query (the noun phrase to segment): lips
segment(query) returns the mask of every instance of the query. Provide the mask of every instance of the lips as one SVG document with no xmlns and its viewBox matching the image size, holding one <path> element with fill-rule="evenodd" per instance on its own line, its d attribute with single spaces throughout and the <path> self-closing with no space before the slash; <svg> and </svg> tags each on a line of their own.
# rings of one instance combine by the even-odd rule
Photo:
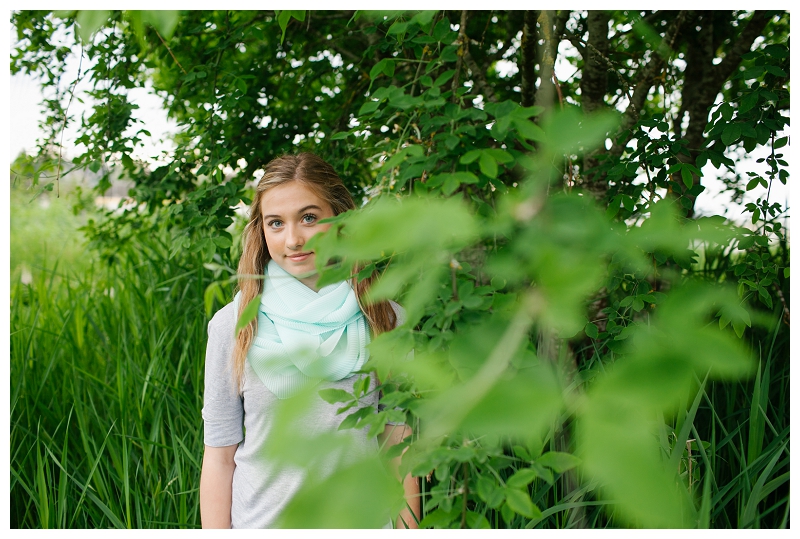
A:
<svg viewBox="0 0 800 539">
<path fill-rule="evenodd" d="M 303 253 L 297 253 L 292 255 L 288 255 L 285 257 L 294 262 L 300 262 L 305 260 L 309 258 L 313 253 L 314 252 L 305 252 Z"/>
</svg>

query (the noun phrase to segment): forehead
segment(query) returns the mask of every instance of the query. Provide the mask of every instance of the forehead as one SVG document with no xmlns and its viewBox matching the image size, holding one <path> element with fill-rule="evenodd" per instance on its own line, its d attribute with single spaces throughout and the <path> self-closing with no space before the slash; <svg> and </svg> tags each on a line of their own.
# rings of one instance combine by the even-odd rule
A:
<svg viewBox="0 0 800 539">
<path fill-rule="evenodd" d="M 261 200 L 260 206 L 262 215 L 276 215 L 285 216 L 297 213 L 309 206 L 318 206 L 324 212 L 332 212 L 330 205 L 327 201 L 319 197 L 313 190 L 303 183 L 296 181 L 291 181 L 272 188 L 265 192 Z"/>
</svg>

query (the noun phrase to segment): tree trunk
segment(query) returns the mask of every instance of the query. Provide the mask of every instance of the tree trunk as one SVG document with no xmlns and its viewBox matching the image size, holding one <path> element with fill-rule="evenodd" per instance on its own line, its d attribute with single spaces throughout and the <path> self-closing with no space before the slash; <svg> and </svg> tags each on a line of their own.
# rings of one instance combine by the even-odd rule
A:
<svg viewBox="0 0 800 539">
<path fill-rule="evenodd" d="M 608 88 L 608 68 L 606 60 L 608 56 L 609 42 L 609 27 L 610 15 L 604 11 L 589 11 L 587 17 L 588 39 L 585 53 L 580 87 L 581 91 L 581 106 L 586 115 L 605 108 L 604 98 Z M 586 154 L 583 161 L 583 173 L 588 191 L 592 193 L 596 200 L 600 201 L 604 199 L 608 187 L 606 181 L 591 171 L 598 165 L 598 155 L 606 150 L 602 147 L 594 151 Z"/>
<path fill-rule="evenodd" d="M 525 11 L 522 37 L 521 50 L 521 76 L 522 80 L 521 89 L 521 102 L 522 106 L 527 107 L 534 104 L 536 96 L 536 46 L 538 39 L 536 24 L 540 11 Z"/>
<path fill-rule="evenodd" d="M 538 22 L 543 42 L 540 46 L 541 53 L 539 87 L 535 95 L 535 105 L 543 107 L 547 112 L 552 108 L 555 96 L 555 87 L 552 80 L 553 76 L 555 59 L 555 53 L 558 41 L 554 31 L 555 12 L 551 10 L 544 10 L 539 13 Z"/>
<path fill-rule="evenodd" d="M 763 31 L 770 18 L 764 11 L 756 11 L 738 37 L 728 48 L 722 61 L 715 66 L 716 53 L 722 44 L 724 33 L 714 26 L 722 23 L 714 12 L 700 12 L 689 28 L 687 38 L 686 66 L 681 106 L 674 125 L 674 130 L 678 137 L 686 139 L 691 156 L 680 155 L 681 161 L 693 164 L 706 145 L 705 130 L 708 124 L 709 110 L 726 81 L 741 62 L 741 56 L 749 51 L 754 41 Z M 693 217 L 696 195 L 686 194 L 692 205 L 687 210 L 687 217 Z M 681 127 L 687 114 L 688 120 L 686 131 L 682 133 Z M 700 178 L 693 174 L 693 184 L 700 184 Z M 723 23 L 730 25 L 730 20 Z"/>
</svg>

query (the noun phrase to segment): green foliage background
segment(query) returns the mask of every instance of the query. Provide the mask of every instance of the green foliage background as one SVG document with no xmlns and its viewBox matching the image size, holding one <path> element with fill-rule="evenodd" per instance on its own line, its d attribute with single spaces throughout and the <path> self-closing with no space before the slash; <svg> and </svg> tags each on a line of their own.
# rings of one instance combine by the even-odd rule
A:
<svg viewBox="0 0 800 539">
<path fill-rule="evenodd" d="M 114 172 L 130 180 L 137 206 L 99 214 L 82 195 L 75 205 L 90 254 L 81 260 L 24 254 L 21 231 L 35 220 L 29 206 L 13 209 L 12 266 L 24 257 L 35 271 L 31 282 L 11 285 L 11 523 L 13 527 L 197 527 L 205 324 L 212 310 L 231 299 L 241 223 L 232 206 L 249 198 L 254 172 L 278 153 L 311 149 L 332 162 L 363 207 L 334 219 L 330 232 L 313 239 L 324 282 L 340 281 L 361 263 L 359 278 L 381 271 L 372 298 L 397 298 L 409 314 L 406 324 L 372 341 L 369 368 L 380 376 L 383 411 L 361 408 L 341 425 L 379 433 L 389 420 L 406 419 L 415 435 L 388 453 L 403 456 L 401 471 L 422 478 L 423 527 L 517 528 L 612 527 L 788 527 L 789 442 L 789 248 L 783 206 L 770 200 L 771 185 L 789 180 L 783 131 L 788 119 L 788 14 L 784 12 L 304 12 L 21 12 L 11 14 L 20 41 L 12 54 L 11 70 L 35 73 L 53 90 L 40 155 L 16 160 L 11 174 L 48 200 L 62 166 L 105 172 L 96 190 L 107 190 Z M 377 513 L 402 509 L 397 488 L 373 458 L 304 487 L 285 512 L 282 525 L 290 527 L 374 527 Z M 147 132 L 137 121 L 126 91 L 148 82 L 164 100 L 164 108 L 182 127 L 171 163 L 158 167 L 130 156 Z M 80 119 L 80 154 L 64 164 L 52 154 L 73 97 L 63 77 L 63 60 L 72 50 L 64 35 L 81 43 L 94 110 Z M 714 164 L 734 199 L 753 191 L 757 200 L 746 205 L 751 227 L 735 226 L 719 216 L 695 216 L 706 163 Z M 286 434 L 269 447 L 275 459 L 315 459 L 335 442 L 291 432 L 291 415 L 303 411 L 300 397 L 279 412 Z M 578 52 L 573 79 L 552 83 L 558 41 L 569 40 Z M 356 384 L 351 392 L 307 396 L 342 403 L 342 411 L 358 408 L 366 388 Z M 737 150 L 768 149 L 753 171 L 734 167 Z M 517 64 L 517 73 L 499 73 L 502 58 Z M 316 511 L 320 499 L 337 499 L 328 512 Z M 335 509 L 367 506 L 362 515 Z"/>
</svg>

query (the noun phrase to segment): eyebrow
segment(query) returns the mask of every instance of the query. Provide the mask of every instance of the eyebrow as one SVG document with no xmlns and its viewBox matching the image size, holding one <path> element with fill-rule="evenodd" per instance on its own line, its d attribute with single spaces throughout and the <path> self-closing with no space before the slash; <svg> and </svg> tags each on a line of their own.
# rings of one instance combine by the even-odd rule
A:
<svg viewBox="0 0 800 539">
<path fill-rule="evenodd" d="M 316 205 L 308 205 L 298 210 L 297 214 L 301 214 L 311 209 L 315 209 L 319 211 L 323 211 L 321 210 L 323 209 Z M 281 216 L 279 215 L 271 214 L 269 215 L 262 215 L 262 219 L 267 220 L 265 219 L 276 218 L 281 218 Z"/>
</svg>

